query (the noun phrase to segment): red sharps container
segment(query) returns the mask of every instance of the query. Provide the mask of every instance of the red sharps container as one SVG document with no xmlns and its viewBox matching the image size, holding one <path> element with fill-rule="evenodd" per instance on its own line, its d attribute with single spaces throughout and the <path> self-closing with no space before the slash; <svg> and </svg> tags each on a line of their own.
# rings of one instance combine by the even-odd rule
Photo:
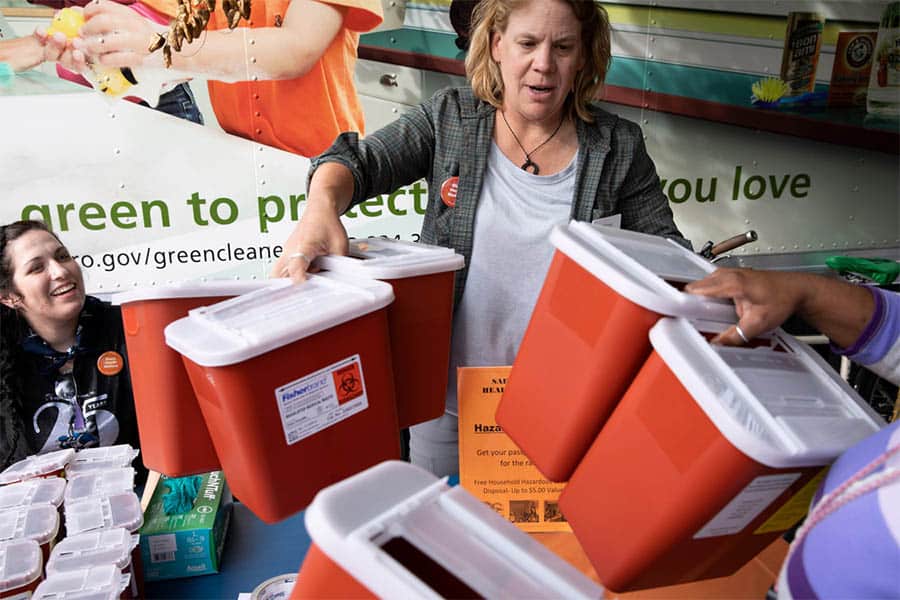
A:
<svg viewBox="0 0 900 600">
<path fill-rule="evenodd" d="M 393 364 L 399 426 L 403 428 L 439 417 L 444 411 L 448 373 L 455 272 L 464 266 L 464 258 L 449 248 L 382 238 L 350 241 L 349 256 L 325 256 L 318 258 L 316 264 L 332 272 L 358 278 L 379 279 L 392 285 L 395 299 L 387 311 Z"/>
<path fill-rule="evenodd" d="M 347 279 L 331 274 L 311 276 L 304 284 L 261 289 L 208 307 L 195 309 L 165 329 L 167 343 L 182 354 L 196 396 L 228 482 L 235 496 L 268 523 L 283 519 L 305 507 L 319 489 L 382 460 L 399 457 L 400 451 L 386 310 L 394 296 L 389 284 L 369 279 Z"/>
<path fill-rule="evenodd" d="M 270 281 L 239 281 L 215 280 L 140 288 L 112 295 L 111 302 L 121 307 L 144 464 L 150 469 L 174 477 L 219 470 L 220 465 L 179 354 L 165 344 L 164 328 L 172 322 L 187 315 L 190 309 L 211 304 L 270 285 Z"/>
<path fill-rule="evenodd" d="M 663 318 L 649 332 L 653 351 L 580 463 L 560 497 L 560 507 L 604 584 L 617 593 L 731 575 L 804 516 L 827 465 L 850 446 L 880 429 L 885 424 L 841 377 L 807 346 L 778 329 L 742 347 L 713 346 L 708 340 L 727 325 Z"/>
<path fill-rule="evenodd" d="M 549 240 L 557 247 L 496 414 L 496 421 L 547 478 L 553 481 L 567 480 L 651 351 L 648 330 L 663 315 L 736 322 L 732 303 L 681 292 L 684 283 L 702 278 L 716 267 L 675 242 L 662 237 L 577 222 L 553 229 Z"/>
</svg>

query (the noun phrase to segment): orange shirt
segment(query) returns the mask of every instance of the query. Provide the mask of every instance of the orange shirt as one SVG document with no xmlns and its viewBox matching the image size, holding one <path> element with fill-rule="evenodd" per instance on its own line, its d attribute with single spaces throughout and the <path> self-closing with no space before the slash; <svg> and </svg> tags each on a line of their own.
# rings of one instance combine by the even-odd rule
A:
<svg viewBox="0 0 900 600">
<path fill-rule="evenodd" d="M 304 75 L 294 79 L 235 83 L 209 82 L 210 99 L 220 126 L 226 131 L 268 145 L 309 157 L 319 154 L 330 146 L 338 134 L 347 131 L 364 132 L 363 113 L 353 80 L 360 32 L 369 31 L 383 20 L 380 0 L 319 0 L 346 9 L 343 25 L 317 63 Z M 250 27 L 280 26 L 291 0 L 253 0 Z M 209 30 L 226 29 L 225 18 L 220 3 L 210 21 Z"/>
</svg>

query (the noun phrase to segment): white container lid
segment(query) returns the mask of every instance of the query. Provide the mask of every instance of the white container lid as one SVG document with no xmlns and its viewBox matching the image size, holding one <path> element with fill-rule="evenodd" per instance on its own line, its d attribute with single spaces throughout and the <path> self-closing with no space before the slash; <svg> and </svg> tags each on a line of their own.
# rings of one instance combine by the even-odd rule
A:
<svg viewBox="0 0 900 600">
<path fill-rule="evenodd" d="M 122 528 L 105 529 L 67 536 L 56 545 L 51 553 L 46 566 L 47 575 L 51 576 L 58 573 L 107 564 L 115 564 L 120 570 L 127 568 L 131 561 L 132 550 L 138 545 L 140 536 Z"/>
<path fill-rule="evenodd" d="M 715 266 L 672 240 L 657 236 L 580 222 L 571 222 L 567 225 L 554 227 L 550 239 L 554 246 L 621 296 L 636 304 L 659 314 L 734 323 L 737 319 L 732 301 L 704 297 L 680 291 L 668 282 L 683 283 L 701 279 L 715 270 Z"/>
<path fill-rule="evenodd" d="M 67 485 L 66 480 L 60 477 L 48 477 L 31 479 L 0 487 L 0 510 L 37 503 L 49 503 L 59 507 L 62 502 Z"/>
<path fill-rule="evenodd" d="M 47 503 L 40 503 L 0 511 L 0 543 L 18 539 L 31 539 L 42 545 L 51 541 L 55 538 L 59 528 L 59 513 L 57 507 Z"/>
<path fill-rule="evenodd" d="M 67 534 L 72 535 L 96 530 L 122 527 L 131 532 L 136 532 L 143 523 L 143 515 L 138 497 L 134 492 L 128 492 L 107 496 L 96 496 L 65 504 L 65 514 Z"/>
<path fill-rule="evenodd" d="M 302 284 L 260 289 L 216 304 L 191 310 L 188 316 L 173 322 L 165 328 L 166 343 L 197 364 L 210 367 L 232 365 L 263 354 L 387 306 L 395 297 L 389 284 L 367 278 L 352 282 L 330 273 L 326 275 L 312 275 Z"/>
<path fill-rule="evenodd" d="M 65 499 L 67 503 L 94 496 L 106 496 L 134 490 L 134 484 L 135 470 L 131 467 L 119 468 L 85 472 L 75 475 L 69 479 L 65 492 Z"/>
<path fill-rule="evenodd" d="M 127 467 L 131 465 L 133 460 L 139 455 L 139 450 L 134 448 L 127 444 L 97 447 L 78 451 L 66 467 L 66 476 L 70 478 L 87 472 Z"/>
<path fill-rule="evenodd" d="M 116 565 L 108 564 L 76 570 L 61 572 L 47 578 L 35 590 L 32 600 L 110 600 L 118 599 L 129 583 L 131 575 L 122 573 Z"/>
<path fill-rule="evenodd" d="M 729 442 L 752 459 L 774 468 L 817 466 L 828 464 L 849 447 L 883 427 L 885 423 L 823 359 L 806 345 L 779 329 L 755 339 L 767 342 L 766 346 L 740 347 L 713 345 L 699 332 L 718 333 L 727 328 L 724 324 L 681 319 L 663 318 L 650 331 L 650 340 L 657 353 Z"/>
<path fill-rule="evenodd" d="M 481 598 L 602 598 L 603 589 L 459 486 L 451 487 L 423 469 L 402 461 L 386 461 L 319 492 L 305 513 L 306 527 L 313 541 L 333 560 L 377 596 L 385 598 L 441 598 L 440 592 L 428 584 L 428 574 L 424 569 L 414 572 L 416 561 L 403 562 L 402 550 L 423 553 Z"/>
<path fill-rule="evenodd" d="M 31 539 L 21 539 L 5 542 L 0 542 L 0 594 L 4 594 L 13 590 L 29 585 L 42 575 L 42 552 L 38 543 Z"/>
<path fill-rule="evenodd" d="M 111 296 L 110 300 L 113 305 L 121 305 L 134 302 L 153 300 L 161 300 L 187 298 L 202 298 L 239 295 L 272 285 L 281 285 L 280 280 L 273 279 L 239 281 L 235 280 L 222 280 L 190 281 L 161 286 L 154 286 L 140 287 L 128 291 L 115 293 Z"/>
<path fill-rule="evenodd" d="M 351 276 L 378 279 L 398 279 L 458 270 L 464 266 L 464 257 L 450 248 L 406 241 L 381 238 L 370 238 L 350 241 L 348 256 L 332 255 L 317 257 L 315 264 L 326 270 Z"/>
<path fill-rule="evenodd" d="M 11 465 L 0 474 L 0 486 L 36 477 L 40 477 L 63 470 L 76 452 L 72 449 L 65 449 L 48 453 L 29 456 Z"/>
</svg>

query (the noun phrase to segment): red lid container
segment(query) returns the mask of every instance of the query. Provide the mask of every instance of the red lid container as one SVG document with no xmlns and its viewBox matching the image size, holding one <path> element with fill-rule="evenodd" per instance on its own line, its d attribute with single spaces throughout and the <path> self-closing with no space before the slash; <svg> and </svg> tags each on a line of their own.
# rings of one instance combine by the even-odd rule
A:
<svg viewBox="0 0 900 600">
<path fill-rule="evenodd" d="M 654 350 L 572 476 L 559 499 L 562 510 L 605 586 L 618 592 L 669 585 L 732 574 L 803 517 L 826 466 L 851 445 L 881 428 L 884 423 L 812 349 L 779 330 L 744 347 L 711 346 L 706 335 L 723 331 L 727 325 L 666 318 L 652 328 L 650 337 Z"/>
<path fill-rule="evenodd" d="M 172 477 L 219 470 L 220 465 L 179 354 L 165 344 L 164 329 L 168 324 L 187 315 L 190 309 L 210 304 L 270 285 L 273 281 L 235 281 L 217 280 L 141 288 L 113 295 L 111 302 L 121 306 L 126 341 L 131 367 L 131 376 L 144 464 L 151 469 Z"/>
<path fill-rule="evenodd" d="M 358 278 L 378 279 L 391 284 L 396 299 L 388 308 L 388 316 L 399 426 L 403 428 L 439 417 L 444 412 L 448 372 L 455 272 L 464 266 L 464 258 L 449 248 L 381 238 L 350 241 L 349 256 L 325 256 L 318 258 L 316 264 L 332 272 Z"/>
<path fill-rule="evenodd" d="M 567 480 L 651 351 L 647 332 L 663 314 L 732 322 L 736 320 L 732 303 L 685 293 L 679 289 L 683 283 L 702 278 L 716 267 L 675 242 L 662 237 L 577 222 L 553 229 L 550 240 L 557 247 L 496 413 L 496 421 L 547 478 L 553 481 Z"/>
<path fill-rule="evenodd" d="M 377 462 L 400 455 L 386 310 L 394 296 L 389 285 L 375 280 L 346 280 L 330 274 L 312 276 L 303 284 L 261 289 L 211 306 L 195 309 L 165 329 L 166 342 L 181 353 L 226 477 L 235 496 L 264 521 L 276 522 L 302 509 L 319 489 Z"/>
</svg>

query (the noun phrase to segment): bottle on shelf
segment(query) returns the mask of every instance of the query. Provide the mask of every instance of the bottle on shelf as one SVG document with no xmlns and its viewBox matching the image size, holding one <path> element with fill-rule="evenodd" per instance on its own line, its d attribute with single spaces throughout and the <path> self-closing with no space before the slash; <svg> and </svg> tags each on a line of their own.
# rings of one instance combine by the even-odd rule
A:
<svg viewBox="0 0 900 600">
<path fill-rule="evenodd" d="M 881 116 L 893 116 L 900 115 L 900 2 L 896 1 L 888 4 L 884 11 L 880 22 L 870 75 L 867 96 L 867 111 L 871 114 Z"/>
</svg>

